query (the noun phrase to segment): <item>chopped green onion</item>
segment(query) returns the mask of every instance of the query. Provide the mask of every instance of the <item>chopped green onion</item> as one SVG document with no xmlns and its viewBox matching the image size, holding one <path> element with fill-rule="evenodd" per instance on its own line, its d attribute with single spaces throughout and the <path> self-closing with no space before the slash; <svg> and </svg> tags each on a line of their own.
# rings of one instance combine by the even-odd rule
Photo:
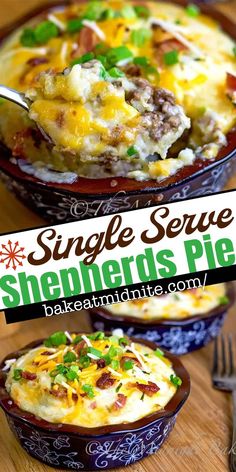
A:
<svg viewBox="0 0 236 472">
<path fill-rule="evenodd" d="M 89 52 L 91 53 L 87 53 L 81 56 L 80 57 L 73 60 L 70 65 L 72 66 L 78 64 L 82 64 L 88 62 L 93 59 L 95 58 L 95 56 L 93 52 Z"/>
<path fill-rule="evenodd" d="M 113 345 L 109 348 L 108 354 L 111 358 L 115 357 L 116 355 L 117 357 L 118 351 Z"/>
<path fill-rule="evenodd" d="M 80 31 L 83 27 L 82 19 L 78 18 L 73 18 L 69 20 L 67 24 L 67 31 L 72 34 Z"/>
<path fill-rule="evenodd" d="M 107 69 L 109 66 L 109 64 L 106 56 L 101 54 L 98 54 L 96 57 L 96 59 L 100 61 L 104 68 Z"/>
<path fill-rule="evenodd" d="M 151 30 L 144 28 L 140 28 L 140 29 L 132 31 L 131 36 L 131 40 L 135 46 L 140 47 L 142 47 L 150 38 L 152 34 Z"/>
<path fill-rule="evenodd" d="M 164 353 L 161 349 L 157 348 L 154 352 L 154 354 L 158 357 L 163 357 L 164 355 Z"/>
<path fill-rule="evenodd" d="M 71 365 L 70 367 L 70 371 L 74 371 L 74 372 L 78 373 L 79 369 L 78 365 Z"/>
<path fill-rule="evenodd" d="M 149 65 L 145 68 L 145 71 L 147 75 L 151 75 L 155 74 L 155 75 L 159 76 L 159 73 L 157 69 L 156 68 L 156 67 Z"/>
<path fill-rule="evenodd" d="M 182 382 L 181 378 L 172 374 L 170 376 L 170 380 L 174 386 L 175 385 L 177 387 L 181 386 Z"/>
<path fill-rule="evenodd" d="M 81 335 L 77 335 L 74 339 L 72 343 L 75 344 L 77 344 L 83 340 L 82 336 Z"/>
<path fill-rule="evenodd" d="M 13 379 L 17 381 L 21 379 L 22 378 L 22 374 L 23 370 L 21 369 L 14 369 L 13 375 Z"/>
<path fill-rule="evenodd" d="M 180 25 L 181 25 L 181 20 L 180 19 L 176 19 L 175 22 L 175 24 Z"/>
<path fill-rule="evenodd" d="M 49 338 L 44 341 L 44 344 L 46 347 L 59 346 L 67 343 L 67 338 L 64 332 L 59 331 L 52 334 Z"/>
<path fill-rule="evenodd" d="M 102 66 L 100 70 L 99 77 L 104 80 L 105 80 L 105 81 L 109 79 L 110 76 L 109 75 L 104 66 Z"/>
<path fill-rule="evenodd" d="M 57 26 L 52 22 L 48 20 L 47 20 L 37 25 L 34 31 L 36 42 L 38 44 L 42 44 L 46 43 L 51 39 L 58 36 L 59 32 L 59 30 Z"/>
<path fill-rule="evenodd" d="M 111 364 L 112 360 L 110 356 L 111 355 L 106 354 L 101 358 L 103 358 L 106 364 L 106 366 Z"/>
<path fill-rule="evenodd" d="M 179 54 L 177 50 L 173 50 L 164 54 L 164 57 L 163 55 L 165 65 L 167 65 L 169 66 L 177 64 L 179 60 Z"/>
<path fill-rule="evenodd" d="M 124 72 L 120 70 L 120 69 L 116 67 L 112 67 L 112 68 L 108 70 L 109 75 L 114 78 L 118 78 L 123 77 L 125 76 Z"/>
<path fill-rule="evenodd" d="M 132 146 L 128 148 L 127 150 L 127 154 L 130 158 L 131 157 L 135 155 L 138 155 L 138 152 L 134 146 Z"/>
<path fill-rule="evenodd" d="M 129 370 L 133 368 L 134 362 L 131 360 L 126 360 L 123 365 L 123 369 L 125 370 Z"/>
<path fill-rule="evenodd" d="M 80 356 L 79 362 L 80 366 L 84 369 L 88 367 L 89 367 L 89 366 L 91 362 L 91 360 L 89 356 L 85 355 L 84 356 Z"/>
<path fill-rule="evenodd" d="M 218 300 L 219 304 L 221 305 L 225 305 L 229 303 L 229 298 L 225 295 L 224 295 L 218 298 Z"/>
<path fill-rule="evenodd" d="M 135 65 L 141 65 L 139 66 L 145 67 L 149 65 L 148 59 L 144 56 L 139 56 L 135 57 L 133 61 Z"/>
<path fill-rule="evenodd" d="M 188 15 L 189 16 L 193 17 L 197 17 L 199 15 L 200 11 L 199 7 L 195 4 L 189 4 L 188 6 L 187 4 L 186 11 Z"/>
<path fill-rule="evenodd" d="M 140 399 L 141 400 L 143 401 L 144 399 L 145 394 L 144 391 Z"/>
<path fill-rule="evenodd" d="M 89 347 L 88 349 L 88 353 L 89 353 L 99 358 L 102 358 L 102 352 L 99 350 L 93 347 Z"/>
<path fill-rule="evenodd" d="M 125 346 L 129 344 L 129 342 L 127 338 L 123 337 L 122 337 L 120 338 L 119 339 L 119 345 L 125 345 Z"/>
<path fill-rule="evenodd" d="M 78 378 L 77 372 L 75 370 L 70 368 L 67 372 L 66 374 L 66 378 L 71 381 L 72 381 Z"/>
<path fill-rule="evenodd" d="M 93 388 L 90 384 L 85 384 L 82 386 L 82 390 L 87 394 L 90 399 L 94 397 L 95 396 Z"/>
<path fill-rule="evenodd" d="M 104 10 L 101 15 L 100 19 L 103 20 L 111 19 L 115 18 L 116 14 L 116 12 L 111 8 L 107 8 L 109 9 Z"/>
<path fill-rule="evenodd" d="M 136 5 L 138 6 L 134 6 L 134 11 L 135 9 L 136 14 L 138 17 L 147 18 L 150 16 L 150 11 L 146 6 L 140 5 L 141 6 Z"/>
<path fill-rule="evenodd" d="M 104 7 L 101 1 L 97 1 L 91 0 L 90 1 L 84 14 L 83 17 L 89 20 L 95 21 L 100 19 L 101 18 L 104 11 Z"/>
<path fill-rule="evenodd" d="M 120 364 L 118 360 L 112 360 L 111 364 L 111 368 L 115 370 L 118 370 L 120 366 Z"/>
<path fill-rule="evenodd" d="M 72 352 L 70 351 L 68 352 L 64 355 L 63 360 L 66 363 L 71 363 L 77 360 L 75 359 L 77 358 L 75 354 Z"/>
<path fill-rule="evenodd" d="M 121 383 L 117 386 L 116 391 L 117 394 L 122 386 L 122 383 Z"/>
<path fill-rule="evenodd" d="M 234 46 L 232 52 L 233 50 L 233 54 L 236 58 L 236 45 Z"/>
<path fill-rule="evenodd" d="M 105 336 L 104 332 L 100 331 L 98 331 L 88 336 L 90 338 L 88 339 L 95 340 L 102 340 L 106 337 Z"/>
<path fill-rule="evenodd" d="M 116 64 L 120 61 L 133 58 L 133 55 L 129 48 L 125 46 L 120 46 L 118 47 L 109 49 L 109 50 L 107 53 L 107 58 L 111 65 L 115 65 Z"/>
<path fill-rule="evenodd" d="M 20 41 L 23 46 L 28 47 L 34 47 L 36 44 L 35 32 L 34 31 L 32 28 L 25 28 L 22 33 L 20 37 Z"/>
<path fill-rule="evenodd" d="M 67 368 L 64 364 L 60 364 L 56 366 L 57 373 L 64 374 L 67 372 Z"/>
<path fill-rule="evenodd" d="M 136 18 L 136 12 L 134 7 L 130 5 L 125 5 L 121 10 L 121 15 L 123 18 L 130 19 Z"/>
<path fill-rule="evenodd" d="M 65 375 L 59 374 L 55 377 L 54 382 L 55 383 L 61 384 L 61 383 L 66 381 L 66 378 L 63 376 Z"/>
</svg>

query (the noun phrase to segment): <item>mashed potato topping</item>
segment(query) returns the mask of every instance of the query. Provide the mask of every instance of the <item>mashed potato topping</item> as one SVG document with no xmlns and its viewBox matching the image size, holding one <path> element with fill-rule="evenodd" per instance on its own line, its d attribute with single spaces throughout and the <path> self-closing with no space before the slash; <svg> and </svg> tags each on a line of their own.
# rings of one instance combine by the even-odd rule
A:
<svg viewBox="0 0 236 472">
<path fill-rule="evenodd" d="M 29 91 L 27 96 L 33 100 L 30 112 L 30 117 L 41 125 L 56 144 L 58 150 L 64 150 L 75 154 L 75 158 L 79 159 L 84 162 L 91 161 L 99 163 L 109 159 L 114 162 L 119 159 L 134 160 L 136 165 L 142 159 L 144 167 L 146 157 L 157 153 L 164 159 L 170 147 L 190 126 L 190 119 L 186 117 L 181 107 L 175 104 L 173 96 L 163 89 L 152 88 L 148 82 L 141 79 L 113 78 L 108 76 L 101 62 L 94 60 L 81 65 L 74 65 L 71 70 L 66 70 L 64 74 L 58 74 L 54 76 L 50 73 L 46 73 L 41 78 L 40 82 L 41 88 Z M 159 121 L 158 135 L 153 132 L 154 118 Z M 143 93 L 139 91 L 140 83 L 143 87 Z M 162 104 L 164 99 L 165 111 Z"/>
<path fill-rule="evenodd" d="M 227 143 L 227 133 L 235 126 L 236 62 L 234 41 L 224 33 L 218 24 L 210 18 L 200 13 L 197 6 L 182 7 L 168 2 L 147 2 L 143 5 L 111 0 L 107 2 L 95 1 L 77 3 L 58 9 L 52 9 L 46 17 L 37 17 L 20 29 L 1 47 L 0 58 L 2 66 L 0 72 L 0 82 L 28 94 L 33 101 L 30 116 L 13 104 L 1 102 L 0 113 L 0 135 L 15 157 L 28 160 L 40 170 L 40 163 L 54 170 L 92 178 L 123 176 L 139 180 L 154 179 L 160 181 L 174 174 L 185 166 L 191 166 L 195 159 L 215 159 L 221 147 Z M 43 125 L 56 144 L 53 150 L 37 131 L 34 120 Z"/>
<path fill-rule="evenodd" d="M 130 316 L 144 320 L 167 319 L 184 319 L 196 315 L 203 315 L 220 305 L 227 304 L 229 300 L 226 294 L 226 289 L 225 284 L 218 284 L 202 288 L 192 289 L 180 292 L 171 293 L 161 296 L 157 296 L 124 302 L 108 306 L 106 309 L 115 316 L 121 315 L 124 316 Z"/>
<path fill-rule="evenodd" d="M 6 387 L 11 397 L 18 407 L 52 423 L 63 423 L 92 428 L 111 424 L 130 423 L 154 412 L 164 409 L 182 382 L 173 369 L 171 363 L 160 349 L 153 350 L 147 346 L 132 342 L 129 338 L 123 336 L 120 329 L 111 336 L 107 336 L 102 332 L 98 332 L 88 335 L 80 335 L 58 332 L 52 335 L 41 345 L 15 360 L 6 361 L 6 368 L 10 369 L 7 376 Z"/>
</svg>

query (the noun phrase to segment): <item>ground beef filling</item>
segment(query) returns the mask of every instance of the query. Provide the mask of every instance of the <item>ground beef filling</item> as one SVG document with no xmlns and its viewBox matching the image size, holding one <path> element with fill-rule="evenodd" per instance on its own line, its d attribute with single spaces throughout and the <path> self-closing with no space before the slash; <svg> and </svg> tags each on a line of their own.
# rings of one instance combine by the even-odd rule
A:
<svg viewBox="0 0 236 472">
<path fill-rule="evenodd" d="M 134 78 L 132 81 L 136 88 L 127 94 L 127 101 L 141 112 L 143 112 L 140 127 L 149 131 L 150 138 L 157 142 L 166 134 L 170 132 L 176 132 L 181 122 L 181 117 L 177 107 L 175 98 L 172 92 L 162 88 L 153 87 L 147 80 L 140 78 Z M 144 98 L 146 104 L 147 102 L 149 110 L 142 110 L 142 104 Z"/>
</svg>

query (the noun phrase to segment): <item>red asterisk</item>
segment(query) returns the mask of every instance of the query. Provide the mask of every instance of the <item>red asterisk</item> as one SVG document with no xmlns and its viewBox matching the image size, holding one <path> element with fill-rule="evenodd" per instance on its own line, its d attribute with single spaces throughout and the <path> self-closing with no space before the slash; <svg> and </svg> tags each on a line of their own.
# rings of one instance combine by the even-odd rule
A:
<svg viewBox="0 0 236 472">
<path fill-rule="evenodd" d="M 24 248 L 23 247 L 19 247 L 19 243 L 18 241 L 14 243 L 13 243 L 9 240 L 7 244 L 2 244 L 2 251 L 0 251 L 0 257 L 1 255 L 0 263 L 4 263 L 6 268 L 7 269 L 12 267 L 15 271 L 17 267 L 17 266 L 21 266 L 23 265 L 22 260 L 26 258 L 26 256 L 22 253 L 24 252 Z"/>
</svg>

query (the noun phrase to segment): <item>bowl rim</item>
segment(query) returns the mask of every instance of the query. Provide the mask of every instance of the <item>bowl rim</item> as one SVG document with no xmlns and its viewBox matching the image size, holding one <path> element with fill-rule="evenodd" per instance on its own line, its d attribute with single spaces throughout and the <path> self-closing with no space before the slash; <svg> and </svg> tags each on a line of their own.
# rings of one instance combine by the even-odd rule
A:
<svg viewBox="0 0 236 472">
<path fill-rule="evenodd" d="M 182 319 L 170 319 L 162 318 L 153 320 L 143 320 L 136 317 L 127 316 L 120 314 L 117 316 L 113 314 L 103 307 L 100 307 L 87 310 L 92 318 L 94 314 L 100 317 L 99 318 L 114 322 L 115 323 L 119 322 L 125 325 L 129 325 L 129 327 L 132 322 L 132 325 L 139 326 L 145 328 L 145 327 L 172 326 L 183 326 L 194 323 L 199 321 L 203 321 L 210 318 L 214 318 L 220 315 L 225 312 L 231 307 L 235 300 L 236 296 L 236 290 L 232 281 L 231 283 L 226 283 L 226 295 L 229 299 L 228 303 L 224 305 L 220 305 L 210 310 L 204 314 L 198 314 Z"/>
<path fill-rule="evenodd" d="M 135 183 L 140 184 L 140 182 L 124 177 L 118 177 L 114 176 L 103 179 L 92 179 L 78 176 L 78 180 L 85 181 L 85 185 L 92 180 L 95 182 L 103 180 L 107 183 L 107 187 L 110 191 L 100 191 L 92 193 L 87 193 L 83 191 L 70 189 L 68 184 L 65 189 L 62 184 L 56 184 L 49 182 L 44 182 L 36 178 L 23 173 L 19 176 L 14 174 L 14 167 L 10 170 L 5 170 L 3 162 L 5 158 L 0 157 L 0 170 L 20 182 L 26 182 L 30 185 L 34 185 L 42 189 L 46 187 L 55 192 L 62 192 L 69 195 L 74 194 L 88 199 L 102 197 L 107 198 L 117 194 L 117 188 L 110 185 L 112 180 L 116 180 L 119 184 L 120 188 L 118 192 L 122 191 L 121 186 L 126 196 L 148 195 L 156 192 L 161 194 L 185 184 L 192 180 L 196 179 L 200 177 L 232 159 L 236 156 L 236 147 L 234 146 L 232 150 L 228 152 L 225 156 L 221 157 L 205 166 L 182 178 L 178 178 L 178 180 L 163 186 L 159 186 L 155 180 L 147 180 L 143 182 L 143 186 L 135 188 Z M 62 8 L 73 3 L 72 0 L 51 0 L 46 4 L 42 4 L 32 9 L 25 14 L 14 20 L 4 27 L 0 29 L 0 47 L 16 29 L 21 27 L 28 21 L 39 15 L 52 9 Z M 211 5 L 207 5 L 200 3 L 199 8 L 205 14 L 210 16 L 214 19 L 219 22 L 222 28 L 230 37 L 234 37 L 231 32 L 235 30 L 235 26 L 232 20 L 223 13 L 215 8 Z M 189 0 L 167 0 L 167 3 L 174 4 L 184 7 L 189 3 Z M 134 189 L 130 190 L 125 189 L 126 182 L 131 180 L 134 185 Z M 4 143 L 0 142 L 1 146 L 7 153 L 11 153 L 10 149 L 5 146 Z M 73 0 L 77 3 L 83 3 L 87 0 Z M 234 132 L 236 137 L 236 127 Z"/>
<path fill-rule="evenodd" d="M 134 422 L 95 427 L 91 428 L 82 427 L 68 424 L 56 423 L 51 423 L 35 416 L 35 415 L 22 410 L 16 405 L 8 393 L 5 387 L 5 381 L 7 374 L 2 369 L 7 359 L 13 358 L 17 358 L 24 354 L 28 351 L 38 346 L 42 343 L 43 339 L 31 342 L 21 349 L 13 353 L 8 354 L 0 363 L 0 407 L 4 410 L 5 414 L 16 420 L 20 421 L 29 426 L 33 426 L 40 430 L 46 431 L 53 434 L 60 433 L 67 433 L 81 437 L 87 437 L 90 439 L 99 436 L 104 436 L 112 434 L 131 433 L 135 431 L 144 429 L 159 421 L 175 416 L 188 398 L 190 391 L 190 377 L 188 372 L 178 357 L 167 351 L 163 350 L 164 354 L 172 363 L 174 371 L 182 380 L 182 385 L 178 387 L 176 392 L 164 409 L 150 414 Z M 143 344 L 155 350 L 157 347 L 155 343 L 146 340 L 129 337 L 134 342 Z"/>
</svg>

